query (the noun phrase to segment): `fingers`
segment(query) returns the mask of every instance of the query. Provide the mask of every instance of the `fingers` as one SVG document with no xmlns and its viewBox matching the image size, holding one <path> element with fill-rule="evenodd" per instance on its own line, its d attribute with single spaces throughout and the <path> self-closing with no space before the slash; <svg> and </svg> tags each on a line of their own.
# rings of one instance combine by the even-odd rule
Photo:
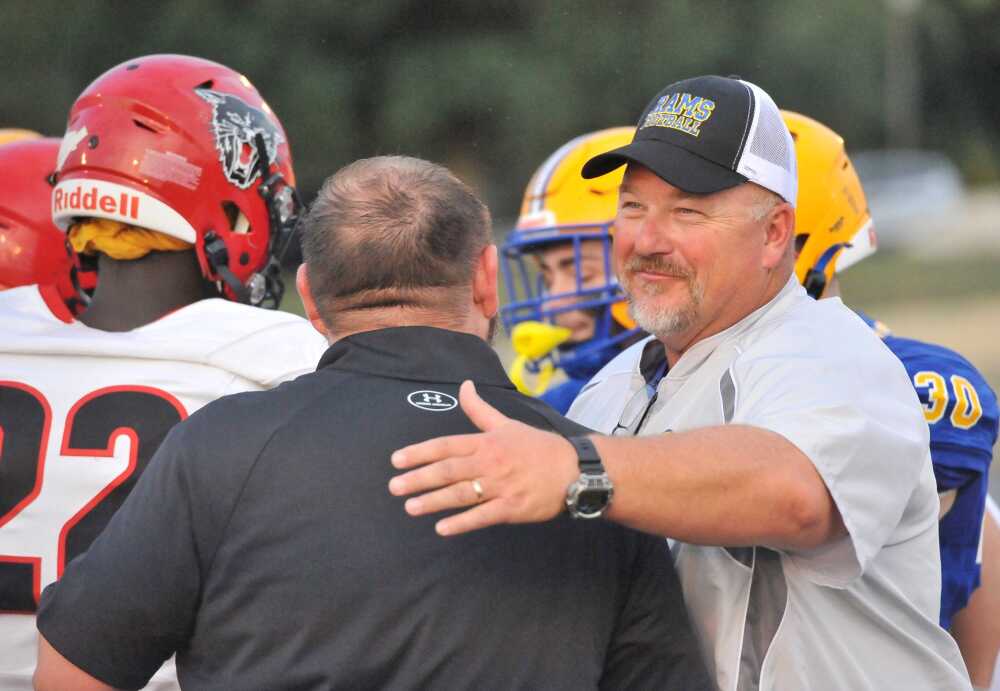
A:
<svg viewBox="0 0 1000 691">
<path fill-rule="evenodd" d="M 442 535 L 456 535 L 500 523 L 548 520 L 561 510 L 568 480 L 550 477 L 552 472 L 532 459 L 548 459 L 546 448 L 552 448 L 550 436 L 566 446 L 571 456 L 572 473 L 576 473 L 575 455 L 570 444 L 556 435 L 535 429 L 507 417 L 481 399 L 471 381 L 464 381 L 460 389 L 459 397 L 462 408 L 471 421 L 482 433 L 435 438 L 397 450 L 391 457 L 392 466 L 405 472 L 389 480 L 389 491 L 396 496 L 409 496 L 404 507 L 408 514 L 418 516 L 456 509 L 467 509 L 436 523 L 437 532 Z"/>
<path fill-rule="evenodd" d="M 394 452 L 390 459 L 393 466 L 399 469 L 408 469 L 435 462 L 451 457 L 470 456 L 476 450 L 478 434 L 456 435 L 435 438 L 405 447 Z"/>
<path fill-rule="evenodd" d="M 420 467 L 392 478 L 389 483 L 389 490 L 393 495 L 402 496 L 441 489 L 459 483 L 475 497 L 475 493 L 471 485 L 471 481 L 481 476 L 479 460 L 471 456 L 446 458 L 431 464 Z M 453 506 L 464 506 L 475 502 L 460 503 Z"/>
<path fill-rule="evenodd" d="M 413 516 L 418 516 L 447 510 L 472 506 L 487 500 L 486 489 L 481 479 L 469 481 L 462 481 L 422 495 L 408 499 L 404 506 L 407 513 Z M 476 491 L 477 482 L 482 494 Z"/>
<path fill-rule="evenodd" d="M 391 461 L 396 468 L 405 469 L 436 462 L 449 457 L 474 455 L 482 435 L 477 434 L 440 437 L 399 449 L 392 454 Z M 460 386 L 459 398 L 463 410 L 473 423 L 482 430 L 488 431 L 511 421 L 511 420 L 484 401 L 478 396 L 474 385 L 469 379 Z"/>
<path fill-rule="evenodd" d="M 504 508 L 504 503 L 499 500 L 491 500 L 483 503 L 463 512 L 438 521 L 435 526 L 436 532 L 442 536 L 452 536 L 507 522 L 507 514 Z"/>
<path fill-rule="evenodd" d="M 465 380 L 462 384 L 459 391 L 459 399 L 462 409 L 473 423 L 482 431 L 490 431 L 511 420 L 479 397 L 474 384 L 471 380 Z"/>
</svg>

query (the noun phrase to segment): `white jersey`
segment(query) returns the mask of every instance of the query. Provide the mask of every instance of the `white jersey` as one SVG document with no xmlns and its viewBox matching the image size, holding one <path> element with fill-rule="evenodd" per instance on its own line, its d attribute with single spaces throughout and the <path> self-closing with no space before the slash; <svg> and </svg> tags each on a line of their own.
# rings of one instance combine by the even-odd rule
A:
<svg viewBox="0 0 1000 691">
<path fill-rule="evenodd" d="M 656 398 L 642 423 L 633 409 L 650 398 L 647 381 L 663 358 L 662 344 L 649 338 L 613 359 L 582 391 L 569 412 L 570 418 L 607 435 L 634 417 L 642 435 L 728 424 L 755 425 L 781 434 L 810 458 L 837 506 L 849 534 L 809 552 L 761 547 L 730 548 L 673 543 L 686 603 L 708 664 L 722 691 L 831 690 L 970 689 L 967 673 L 954 640 L 938 625 L 941 579 L 937 530 L 938 502 L 929 449 L 928 428 L 905 369 L 868 326 L 837 299 L 814 301 L 793 278 L 773 300 L 725 331 L 692 345 L 656 385 Z"/>
<path fill-rule="evenodd" d="M 51 289 L 31 286 L 0 292 L 0 690 L 29 689 L 36 661 L 37 635 L 33 616 L 41 590 L 60 576 L 66 563 L 85 550 L 124 499 L 170 427 L 213 400 L 231 393 L 265 389 L 313 370 L 328 345 L 306 320 L 290 314 L 255 308 L 218 299 L 203 300 L 179 309 L 152 323 L 127 332 L 104 332 L 74 321 Z M 148 688 L 177 688 L 168 671 L 161 670 Z"/>
</svg>

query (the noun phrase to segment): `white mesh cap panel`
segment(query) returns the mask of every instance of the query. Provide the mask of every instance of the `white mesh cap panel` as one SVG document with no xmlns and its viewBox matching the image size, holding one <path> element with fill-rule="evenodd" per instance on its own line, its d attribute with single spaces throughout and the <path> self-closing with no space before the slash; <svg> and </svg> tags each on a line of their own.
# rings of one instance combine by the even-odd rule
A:
<svg viewBox="0 0 1000 691">
<path fill-rule="evenodd" d="M 775 111 L 765 108 L 760 110 L 755 131 L 748 143 L 749 152 L 761 158 L 792 172 L 794 162 L 789 152 L 793 147 L 786 141 L 783 122 Z"/>
<path fill-rule="evenodd" d="M 769 95 L 754 84 L 743 81 L 744 85 L 752 92 L 755 106 L 747 142 L 735 170 L 755 183 L 776 193 L 794 206 L 797 198 L 797 173 L 793 141 L 776 105 Z"/>
</svg>

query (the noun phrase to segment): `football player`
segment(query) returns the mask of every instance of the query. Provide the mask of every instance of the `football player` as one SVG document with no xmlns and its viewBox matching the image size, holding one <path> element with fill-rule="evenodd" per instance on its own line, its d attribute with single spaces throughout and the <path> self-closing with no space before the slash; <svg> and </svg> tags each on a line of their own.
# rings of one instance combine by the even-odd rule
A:
<svg viewBox="0 0 1000 691">
<path fill-rule="evenodd" d="M 964 608 L 980 582 L 980 553 L 990 560 L 1000 557 L 987 543 L 985 552 L 981 552 L 989 466 L 998 433 L 998 409 L 996 395 L 976 368 L 958 353 L 944 347 L 893 335 L 883 324 L 861 314 L 904 365 L 920 398 L 929 427 L 932 459 L 941 500 L 940 537 L 942 580 L 940 624 L 951 630 L 954 617 Z M 799 190 L 796 211 L 797 275 L 809 294 L 818 299 L 840 295 L 836 274 L 875 251 L 875 236 L 863 189 L 839 135 L 817 121 L 786 110 L 782 114 L 795 142 L 799 173 Z M 978 618 L 983 626 L 990 626 L 1000 612 L 979 614 L 969 611 L 962 626 L 953 629 L 975 685 L 988 686 L 997 652 L 998 639 L 987 640 L 973 632 Z M 993 647 L 983 664 L 984 647 Z M 986 532 L 991 535 L 996 532 L 994 524 Z M 980 665 L 989 672 L 976 672 Z"/>
<path fill-rule="evenodd" d="M 0 145 L 0 171 L 4 171 L 7 182 L 0 191 L 0 290 L 24 285 L 39 284 L 53 285 L 72 313 L 78 314 L 87 304 L 89 294 L 81 288 L 93 289 L 96 279 L 96 271 L 80 271 L 79 261 L 69 247 L 65 235 L 52 222 L 50 204 L 52 188 L 51 184 L 60 145 L 60 139 L 24 136 Z"/>
<path fill-rule="evenodd" d="M 88 86 L 74 102 L 56 159 L 51 218 L 79 252 L 97 256 L 101 276 L 90 306 L 76 319 L 50 286 L 24 286 L 0 293 L 0 514 L 0 689 L 30 689 L 37 648 L 34 614 L 41 590 L 60 576 L 66 563 L 85 550 L 127 496 L 170 427 L 210 401 L 233 392 L 264 389 L 313 369 L 327 344 L 303 318 L 258 307 L 277 307 L 283 293 L 278 261 L 293 232 L 298 206 L 288 142 L 281 123 L 246 77 L 218 63 L 177 54 L 140 57 L 110 69 Z M 176 681 L 161 670 L 149 688 L 176 688 Z"/>
<path fill-rule="evenodd" d="M 518 356 L 511 368 L 511 378 L 522 392 L 537 395 L 564 414 L 584 384 L 608 361 L 642 335 L 629 316 L 623 294 L 612 271 L 610 250 L 618 193 L 623 171 L 591 180 L 581 178 L 581 166 L 593 156 L 629 143 L 635 131 L 632 127 L 618 127 L 581 135 L 557 149 L 535 172 L 525 190 L 519 219 L 502 247 L 502 271 L 509 301 L 500 314 Z M 567 380 L 552 388 L 548 388 L 554 368 L 562 368 Z M 534 386 L 527 381 L 526 373 L 538 376 Z"/>
</svg>

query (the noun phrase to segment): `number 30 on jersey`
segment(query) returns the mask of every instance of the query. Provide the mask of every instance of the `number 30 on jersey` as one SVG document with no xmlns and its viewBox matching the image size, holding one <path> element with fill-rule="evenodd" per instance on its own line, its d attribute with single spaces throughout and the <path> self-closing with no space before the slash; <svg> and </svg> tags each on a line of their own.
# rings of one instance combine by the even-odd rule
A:
<svg viewBox="0 0 1000 691">
<path fill-rule="evenodd" d="M 924 415 L 928 424 L 934 424 L 943 419 L 951 401 L 955 402 L 949 418 L 952 425 L 958 429 L 970 429 L 978 422 L 982 415 L 983 411 L 976 389 L 965 377 L 953 373 L 947 380 L 936 371 L 924 370 L 916 373 L 913 377 L 914 386 L 922 393 L 926 390 L 926 401 L 924 401 Z"/>
</svg>

